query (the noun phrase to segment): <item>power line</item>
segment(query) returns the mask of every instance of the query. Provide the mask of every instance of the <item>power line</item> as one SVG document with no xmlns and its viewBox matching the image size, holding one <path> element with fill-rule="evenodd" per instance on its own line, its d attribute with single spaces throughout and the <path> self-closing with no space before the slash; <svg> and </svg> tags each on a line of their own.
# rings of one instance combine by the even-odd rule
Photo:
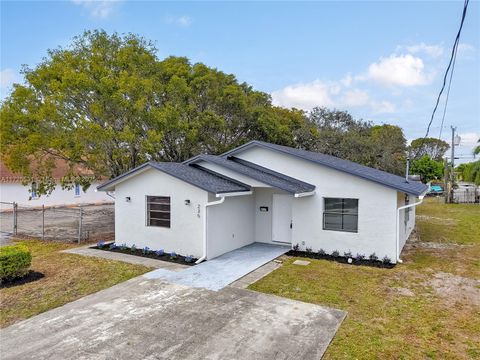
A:
<svg viewBox="0 0 480 360">
<path fill-rule="evenodd" d="M 458 51 L 458 43 L 455 49 L 455 51 L 452 64 L 452 68 L 450 74 L 449 82 L 447 90 L 446 98 L 443 113 L 442 118 L 439 135 L 438 139 L 441 140 L 444 124 L 444 123 L 449 96 L 452 80 L 455 67 L 456 59 Z"/>
<path fill-rule="evenodd" d="M 448 75 L 456 54 L 458 46 L 461 33 L 466 15 L 469 2 L 469 0 L 464 0 L 464 6 L 460 26 L 455 39 L 454 45 L 453 45 L 449 62 L 443 78 L 443 83 L 440 91 L 437 98 L 430 120 L 428 124 L 426 133 L 423 139 L 427 138 L 430 130 L 430 127 L 433 121 L 436 111 L 438 107 L 441 96 L 445 88 L 446 83 Z"/>
</svg>

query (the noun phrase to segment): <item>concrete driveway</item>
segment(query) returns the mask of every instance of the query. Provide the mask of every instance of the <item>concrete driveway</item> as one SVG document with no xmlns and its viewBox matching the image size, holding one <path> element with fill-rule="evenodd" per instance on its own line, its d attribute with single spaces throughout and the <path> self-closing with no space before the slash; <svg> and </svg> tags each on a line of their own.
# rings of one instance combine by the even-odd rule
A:
<svg viewBox="0 0 480 360">
<path fill-rule="evenodd" d="M 146 277 L 152 279 L 158 278 L 166 280 L 173 283 L 217 291 L 239 279 L 263 265 L 289 251 L 290 247 L 255 242 L 246 246 L 233 250 L 211 260 L 203 262 L 198 265 L 190 267 L 178 272 L 174 272 L 166 269 L 158 269 L 144 275 Z"/>
<path fill-rule="evenodd" d="M 345 312 L 310 304 L 232 287 L 226 287 L 218 292 L 169 283 L 159 279 L 149 279 L 141 276 L 13 325 L 0 331 L 2 359 L 204 359 L 320 359 L 345 316 Z"/>
</svg>

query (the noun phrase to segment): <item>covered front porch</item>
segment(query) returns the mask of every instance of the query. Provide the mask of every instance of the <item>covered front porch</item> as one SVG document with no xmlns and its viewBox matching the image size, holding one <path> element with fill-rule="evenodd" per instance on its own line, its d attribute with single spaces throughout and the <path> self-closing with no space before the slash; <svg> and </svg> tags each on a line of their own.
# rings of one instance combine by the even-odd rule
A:
<svg viewBox="0 0 480 360">
<path fill-rule="evenodd" d="M 213 259 L 227 252 L 250 244 L 257 243 L 285 246 L 292 248 L 292 210 L 295 201 L 302 201 L 302 198 L 298 197 L 291 193 L 271 187 L 254 187 L 249 195 L 224 196 L 223 201 L 207 208 L 206 229 L 206 248 L 207 260 Z M 218 201 L 218 197 L 211 197 L 211 202 Z"/>
</svg>

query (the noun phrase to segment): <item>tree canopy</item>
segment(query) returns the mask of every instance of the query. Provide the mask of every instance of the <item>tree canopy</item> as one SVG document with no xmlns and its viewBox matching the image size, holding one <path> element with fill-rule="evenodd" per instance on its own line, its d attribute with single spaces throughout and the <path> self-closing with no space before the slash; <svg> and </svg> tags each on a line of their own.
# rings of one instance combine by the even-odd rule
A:
<svg viewBox="0 0 480 360">
<path fill-rule="evenodd" d="M 427 183 L 432 180 L 440 180 L 443 176 L 444 170 L 444 166 L 442 162 L 431 159 L 428 155 L 425 155 L 419 159 L 412 161 L 410 174 L 420 175 L 422 182 Z"/>
<path fill-rule="evenodd" d="M 370 123 L 355 119 L 347 112 L 317 107 L 308 113 L 298 110 L 273 106 L 269 95 L 237 80 L 234 75 L 228 74 L 200 63 L 193 64 L 185 57 L 170 57 L 159 60 L 154 44 L 138 35 L 130 34 L 122 36 L 98 30 L 86 32 L 74 38 L 69 47 L 50 50 L 38 67 L 23 69 L 25 84 L 15 84 L 12 92 L 2 103 L 0 112 L 2 141 L 1 156 L 7 167 L 32 181 L 36 181 L 40 194 L 49 193 L 53 184 L 51 174 L 55 159 L 61 159 L 69 164 L 71 170 L 62 183 L 66 188 L 77 182 L 87 187 L 93 178 L 80 175 L 74 169 L 82 167 L 95 177 L 115 177 L 147 161 L 182 161 L 201 152 L 218 154 L 253 139 L 318 151 L 398 174 L 403 173 L 406 146 L 402 129 L 391 125 L 374 126 Z"/>
<path fill-rule="evenodd" d="M 457 176 L 460 180 L 467 182 L 472 182 L 476 184 L 476 185 L 480 185 L 480 160 L 478 161 L 461 164 L 455 169 Z"/>
<path fill-rule="evenodd" d="M 409 148 L 409 153 L 412 160 L 417 160 L 421 158 L 426 155 L 432 159 L 436 161 L 441 161 L 445 153 L 450 147 L 448 143 L 442 140 L 435 138 L 420 138 L 413 140 Z"/>
</svg>

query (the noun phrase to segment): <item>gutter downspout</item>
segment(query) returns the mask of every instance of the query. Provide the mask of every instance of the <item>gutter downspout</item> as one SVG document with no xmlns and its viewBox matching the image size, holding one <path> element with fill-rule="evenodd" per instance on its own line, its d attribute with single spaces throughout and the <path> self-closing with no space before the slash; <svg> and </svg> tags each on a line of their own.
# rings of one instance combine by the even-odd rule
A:
<svg viewBox="0 0 480 360">
<path fill-rule="evenodd" d="M 415 203 L 402 206 L 398 208 L 397 207 L 396 222 L 396 260 L 399 264 L 404 262 L 400 259 L 399 237 L 400 238 L 399 234 L 399 230 L 400 212 L 401 210 L 413 207 L 419 205 L 423 202 L 424 195 L 422 195 L 418 197 L 420 201 L 419 201 Z"/>
<path fill-rule="evenodd" d="M 206 203 L 204 208 L 203 231 L 203 256 L 198 259 L 195 263 L 198 264 L 206 260 L 207 256 L 207 209 L 208 207 L 217 205 L 222 204 L 225 200 L 225 195 L 218 200 Z"/>
</svg>

